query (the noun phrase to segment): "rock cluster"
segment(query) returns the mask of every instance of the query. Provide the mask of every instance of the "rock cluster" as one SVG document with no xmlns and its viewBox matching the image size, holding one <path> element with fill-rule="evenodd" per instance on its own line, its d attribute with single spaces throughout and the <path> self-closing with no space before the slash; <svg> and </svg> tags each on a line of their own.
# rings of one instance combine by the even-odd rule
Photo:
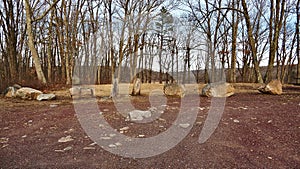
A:
<svg viewBox="0 0 300 169">
<path fill-rule="evenodd" d="M 57 97 L 53 94 L 45 94 L 42 92 L 38 90 L 28 87 L 22 87 L 19 85 L 14 85 L 7 88 L 4 93 L 4 96 L 10 98 L 14 97 L 19 98 L 26 100 L 40 100 L 38 101 L 47 100 L 52 100 L 56 98 Z"/>
</svg>

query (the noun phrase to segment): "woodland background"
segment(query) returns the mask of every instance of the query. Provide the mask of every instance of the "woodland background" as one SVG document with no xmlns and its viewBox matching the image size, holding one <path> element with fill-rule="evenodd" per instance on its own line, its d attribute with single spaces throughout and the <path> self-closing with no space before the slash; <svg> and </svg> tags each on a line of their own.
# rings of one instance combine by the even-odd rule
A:
<svg viewBox="0 0 300 169">
<path fill-rule="evenodd" d="M 169 1 L 154 0 L 44 0 L 3 0 L 0 4 L 0 91 L 15 83 L 30 86 L 71 85 L 73 76 L 81 79 L 82 83 L 95 84 L 109 84 L 116 78 L 120 82 L 130 82 L 137 76 L 141 78 L 144 83 L 176 81 L 182 83 L 191 83 L 194 77 L 198 83 L 205 83 L 218 81 L 220 77 L 229 82 L 251 82 L 258 83 L 267 82 L 273 79 L 279 79 L 284 83 L 300 83 L 299 28 L 300 13 L 299 8 L 299 0 L 217 0 L 210 1 L 182 0 Z M 225 75 L 215 76 L 220 70 L 225 71 Z"/>
</svg>

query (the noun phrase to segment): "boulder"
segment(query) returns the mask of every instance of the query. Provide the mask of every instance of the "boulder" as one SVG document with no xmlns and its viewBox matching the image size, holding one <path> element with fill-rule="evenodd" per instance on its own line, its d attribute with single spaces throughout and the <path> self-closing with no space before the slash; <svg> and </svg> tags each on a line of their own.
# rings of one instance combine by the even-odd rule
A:
<svg viewBox="0 0 300 169">
<path fill-rule="evenodd" d="M 134 81 L 133 85 L 132 94 L 134 96 L 140 95 L 141 87 L 141 79 L 140 78 L 136 78 Z"/>
<path fill-rule="evenodd" d="M 176 83 L 173 83 L 169 84 L 165 84 L 164 87 L 164 94 L 168 96 L 175 96 L 184 97 L 185 93 L 185 90 L 183 85 L 180 85 Z"/>
<path fill-rule="evenodd" d="M 149 111 L 136 110 L 132 110 L 134 111 L 129 112 L 129 117 L 130 121 L 140 121 L 144 119 L 145 118 L 150 118 L 152 115 L 151 111 L 147 110 Z"/>
<path fill-rule="evenodd" d="M 155 113 L 157 110 L 157 108 L 153 107 L 149 108 L 149 109 L 145 111 L 141 110 L 134 110 L 128 113 L 128 117 L 130 121 L 141 121 L 145 118 L 150 118 L 154 112 Z"/>
<path fill-rule="evenodd" d="M 39 95 L 43 93 L 42 92 L 38 90 L 31 88 L 27 87 L 23 87 L 21 88 L 16 91 L 16 97 L 23 99 L 34 100 L 36 100 Z"/>
<path fill-rule="evenodd" d="M 267 84 L 260 87 L 257 89 L 262 93 L 269 94 L 278 95 L 282 94 L 282 82 L 281 84 L 280 80 L 273 80 Z"/>
<path fill-rule="evenodd" d="M 212 83 L 205 85 L 202 89 L 202 94 L 203 96 L 212 97 L 228 97 L 233 95 L 235 90 L 232 84 L 228 83 Z"/>
<path fill-rule="evenodd" d="M 7 88 L 6 88 L 4 92 L 3 91 L 4 96 L 9 98 L 16 97 L 16 91 L 21 88 L 21 86 L 17 84 L 14 84 L 14 85 Z"/>
<path fill-rule="evenodd" d="M 39 101 L 48 100 L 52 100 L 56 98 L 57 97 L 53 94 L 41 94 L 37 96 L 37 100 Z"/>
<path fill-rule="evenodd" d="M 9 98 L 16 97 L 16 91 L 18 90 L 13 87 L 8 87 L 8 89 L 7 87 L 3 93 L 5 97 Z"/>
</svg>

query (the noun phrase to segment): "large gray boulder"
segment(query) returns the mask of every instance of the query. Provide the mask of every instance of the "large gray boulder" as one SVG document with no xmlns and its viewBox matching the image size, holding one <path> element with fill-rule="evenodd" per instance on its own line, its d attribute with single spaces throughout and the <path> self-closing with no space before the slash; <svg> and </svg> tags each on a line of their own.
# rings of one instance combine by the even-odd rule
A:
<svg viewBox="0 0 300 169">
<path fill-rule="evenodd" d="M 39 95 L 43 93 L 42 92 L 38 90 L 31 88 L 27 87 L 23 87 L 21 88 L 16 91 L 16 97 L 23 99 L 34 100 L 36 100 Z"/>
<path fill-rule="evenodd" d="M 267 84 L 260 87 L 257 89 L 262 93 L 275 95 L 279 95 L 283 93 L 282 88 L 282 82 L 281 84 L 280 80 L 273 80 Z"/>
<path fill-rule="evenodd" d="M 165 84 L 164 86 L 164 90 L 163 90 L 165 95 L 170 96 L 175 96 L 184 97 L 185 95 L 185 90 L 183 85 L 180 85 L 176 83 L 173 83 L 169 84 Z"/>
<path fill-rule="evenodd" d="M 232 84 L 228 83 L 212 83 L 205 85 L 202 89 L 202 94 L 203 96 L 212 97 L 228 97 L 234 95 L 234 90 L 235 90 Z"/>
</svg>

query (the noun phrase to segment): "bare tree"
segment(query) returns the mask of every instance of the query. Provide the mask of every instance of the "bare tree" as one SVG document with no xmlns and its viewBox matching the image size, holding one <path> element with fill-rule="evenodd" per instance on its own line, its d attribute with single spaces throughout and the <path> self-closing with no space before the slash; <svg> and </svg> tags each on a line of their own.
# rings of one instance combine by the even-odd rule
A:
<svg viewBox="0 0 300 169">
<path fill-rule="evenodd" d="M 276 2 L 273 1 L 275 0 L 271 0 L 270 3 L 270 9 L 269 28 L 269 40 L 270 46 L 269 55 L 269 59 L 267 71 L 264 78 L 265 78 L 265 82 L 267 82 L 271 81 L 273 77 L 272 75 L 275 58 L 276 55 L 278 50 L 278 44 L 279 36 L 283 23 L 284 16 L 285 10 L 285 5 L 286 1 L 285 0 L 279 1 L 281 0 L 276 0 Z M 273 24 L 274 21 L 274 26 Z"/>
</svg>

